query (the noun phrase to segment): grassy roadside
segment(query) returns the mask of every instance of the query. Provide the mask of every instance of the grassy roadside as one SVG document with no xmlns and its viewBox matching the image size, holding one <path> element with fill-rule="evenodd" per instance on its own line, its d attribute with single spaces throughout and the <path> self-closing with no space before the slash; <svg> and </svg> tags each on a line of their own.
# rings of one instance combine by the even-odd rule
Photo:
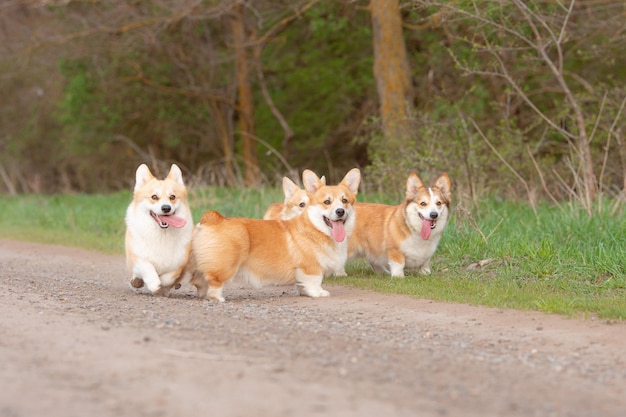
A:
<svg viewBox="0 0 626 417">
<path fill-rule="evenodd" d="M 608 319 L 626 319 L 626 221 L 623 216 L 601 213 L 590 217 L 577 209 L 546 206 L 539 207 L 536 216 L 527 205 L 491 201 L 469 211 L 457 206 L 432 263 L 433 275 L 423 277 L 411 271 L 405 279 L 374 275 L 363 260 L 347 264 L 348 277 L 330 277 L 325 281 L 390 293 L 398 293 L 441 301 L 461 302 L 486 306 L 535 310 L 571 315 L 595 315 Z M 106 195 L 3 196 L 4 207 L 0 219 L 0 237 L 81 247 L 111 253 L 123 254 L 124 214 L 131 197 L 130 191 Z M 216 209 L 228 216 L 261 217 L 268 204 L 282 199 L 280 190 L 238 190 L 213 188 L 195 191 L 190 197 L 194 219 L 198 219 L 205 209 Z M 481 266 L 470 267 L 483 260 Z"/>
</svg>

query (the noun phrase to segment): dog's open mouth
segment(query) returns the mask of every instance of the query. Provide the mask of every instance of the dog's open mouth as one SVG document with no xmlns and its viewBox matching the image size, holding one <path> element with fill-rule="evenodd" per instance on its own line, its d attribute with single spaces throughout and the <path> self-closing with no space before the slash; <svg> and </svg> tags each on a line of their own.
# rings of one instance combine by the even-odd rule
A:
<svg viewBox="0 0 626 417">
<path fill-rule="evenodd" d="M 424 240 L 428 240 L 430 236 L 431 232 L 436 226 L 436 224 L 437 220 L 429 219 L 427 219 L 420 214 L 419 213 L 419 217 L 423 220 L 422 221 L 421 235 Z"/>
<path fill-rule="evenodd" d="M 186 224 L 186 219 L 173 215 L 158 215 L 151 211 L 150 213 L 160 227 L 164 229 L 168 228 L 170 226 L 177 228 L 183 228 Z"/>
<path fill-rule="evenodd" d="M 346 236 L 344 225 L 345 220 L 332 220 L 324 216 L 324 221 L 331 229 L 333 239 L 338 242 L 343 242 Z"/>
</svg>

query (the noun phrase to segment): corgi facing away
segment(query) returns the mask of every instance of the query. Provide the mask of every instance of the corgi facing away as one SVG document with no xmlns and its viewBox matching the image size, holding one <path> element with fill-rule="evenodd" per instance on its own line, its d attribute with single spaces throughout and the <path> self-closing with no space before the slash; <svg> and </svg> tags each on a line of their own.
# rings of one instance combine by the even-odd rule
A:
<svg viewBox="0 0 626 417">
<path fill-rule="evenodd" d="M 327 186 L 311 170 L 305 170 L 303 175 L 305 190 L 309 193 L 310 201 L 302 215 L 286 220 L 268 220 L 241 218 L 226 218 L 214 210 L 206 212 L 195 229 L 192 241 L 192 253 L 188 270 L 192 275 L 191 281 L 196 287 L 200 296 L 212 300 L 223 302 L 223 285 L 234 278 L 243 279 L 258 285 L 267 283 L 288 284 L 294 283 L 299 294 L 311 297 L 324 297 L 330 294 L 321 287 L 324 276 L 344 265 L 347 259 L 348 240 L 355 224 L 354 205 L 360 181 L 360 171 L 355 167 L 345 175 L 341 183 L 335 186 Z"/>
<path fill-rule="evenodd" d="M 450 210 L 450 179 L 445 172 L 435 182 L 432 187 L 425 187 L 420 179 L 414 172 L 407 178 L 405 202 L 397 206 L 392 206 L 380 204 L 358 203 L 355 206 L 357 221 L 353 234 L 349 242 L 349 259 L 365 256 L 376 273 L 390 273 L 395 277 L 404 277 L 404 268 L 418 268 L 421 274 L 430 274 L 430 260 L 435 252 L 448 221 Z"/>
<path fill-rule="evenodd" d="M 187 200 L 187 194 L 181 171 L 177 165 L 173 164 L 166 178 L 162 180 L 154 178 L 147 165 L 143 164 L 137 168 L 133 199 L 126 212 L 126 227 L 125 245 L 127 266 L 131 273 L 130 285 L 135 288 L 140 288 L 145 284 L 152 293 L 161 293 L 166 296 L 173 285 L 178 287 L 182 272 L 188 260 L 193 230 L 193 220 Z"/>
<path fill-rule="evenodd" d="M 275 203 L 270 205 L 263 217 L 264 220 L 286 220 L 298 216 L 304 211 L 310 200 L 309 196 L 306 190 L 300 188 L 297 184 L 287 177 L 283 177 L 282 183 L 282 187 L 284 195 L 284 203 Z M 326 182 L 324 175 L 319 179 L 325 186 Z"/>
</svg>

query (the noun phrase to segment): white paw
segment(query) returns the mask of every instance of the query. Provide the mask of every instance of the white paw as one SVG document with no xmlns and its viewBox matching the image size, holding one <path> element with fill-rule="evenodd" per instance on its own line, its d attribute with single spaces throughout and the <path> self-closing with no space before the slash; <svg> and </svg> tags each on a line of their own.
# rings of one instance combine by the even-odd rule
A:
<svg viewBox="0 0 626 417">
<path fill-rule="evenodd" d="M 404 269 L 405 265 L 404 262 L 399 262 L 389 261 L 389 270 L 393 278 L 394 277 L 404 277 Z"/>
<path fill-rule="evenodd" d="M 298 288 L 300 296 L 307 296 L 312 298 L 327 297 L 331 294 L 327 291 L 322 289 L 321 287 L 312 289 L 313 288 L 299 287 L 301 288 Z"/>
<path fill-rule="evenodd" d="M 155 282 L 157 283 L 147 283 L 147 287 L 149 291 L 153 294 L 156 294 L 160 292 L 162 288 L 160 282 Z"/>
<path fill-rule="evenodd" d="M 206 294 L 206 299 L 213 301 L 214 301 L 221 302 L 219 303 L 225 302 L 225 298 L 222 295 L 222 287 L 217 288 L 213 288 L 209 287 L 208 291 Z"/>
</svg>

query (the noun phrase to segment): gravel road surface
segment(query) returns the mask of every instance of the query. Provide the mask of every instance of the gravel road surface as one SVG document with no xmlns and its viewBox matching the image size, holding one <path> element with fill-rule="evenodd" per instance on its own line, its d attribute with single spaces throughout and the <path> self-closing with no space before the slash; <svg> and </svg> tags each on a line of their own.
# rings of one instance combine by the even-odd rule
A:
<svg viewBox="0 0 626 417">
<path fill-rule="evenodd" d="M 626 324 L 587 319 L 570 319 L 542 313 L 495 309 L 378 294 L 341 286 L 324 286 L 332 294 L 330 298 L 314 299 L 296 296 L 293 287 L 270 286 L 260 289 L 234 286 L 225 290 L 227 302 L 220 305 L 196 298 L 194 288 L 187 282 L 168 299 L 129 288 L 123 258 L 73 248 L 0 240 L 0 417 L 169 416 L 362 416 L 569 416 L 626 417 Z"/>
</svg>

